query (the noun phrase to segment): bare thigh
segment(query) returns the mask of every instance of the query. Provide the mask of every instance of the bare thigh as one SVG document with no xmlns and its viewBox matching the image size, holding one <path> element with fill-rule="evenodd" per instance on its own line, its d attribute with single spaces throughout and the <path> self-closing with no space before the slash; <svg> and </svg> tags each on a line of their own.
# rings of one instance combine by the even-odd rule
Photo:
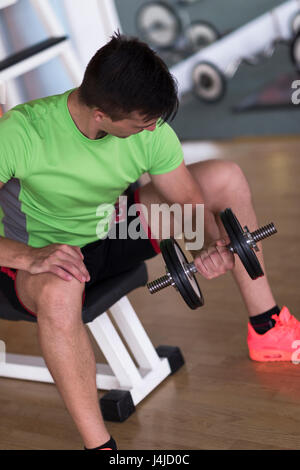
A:
<svg viewBox="0 0 300 470">
<path fill-rule="evenodd" d="M 226 204 L 229 202 L 234 204 L 234 200 L 241 202 L 251 199 L 251 194 L 248 181 L 245 175 L 241 169 L 236 163 L 229 160 L 218 160 L 217 159 L 195 163 L 187 167 L 200 186 L 204 199 L 205 204 L 212 212 L 216 214 L 221 210 L 225 209 Z"/>
<path fill-rule="evenodd" d="M 227 160 L 222 160 L 214 159 L 199 162 L 186 166 L 200 186 L 204 199 L 205 204 L 208 204 L 212 210 L 213 209 L 216 201 L 220 200 L 224 193 L 231 192 L 238 189 L 248 196 L 249 194 L 249 186 L 246 178 L 240 167 L 234 162 Z M 152 182 L 150 182 L 140 188 L 140 201 L 147 205 L 153 203 L 165 202 L 157 192 Z"/>
<path fill-rule="evenodd" d="M 187 167 L 199 185 L 202 193 L 205 205 L 216 215 L 222 210 L 226 208 L 226 204 L 235 205 L 235 200 L 240 202 L 247 199 L 251 198 L 249 186 L 245 176 L 239 166 L 232 161 L 218 160 L 208 160 L 189 165 Z M 152 204 L 161 204 L 166 203 L 157 192 L 152 182 L 150 182 L 140 188 L 140 203 L 146 206 L 149 215 L 148 220 L 151 220 L 151 209 Z M 175 228 L 173 235 L 182 233 L 182 228 L 179 223 Z M 161 233 L 155 225 L 150 225 L 156 235 Z M 166 238 L 160 236 L 157 238 Z"/>
</svg>

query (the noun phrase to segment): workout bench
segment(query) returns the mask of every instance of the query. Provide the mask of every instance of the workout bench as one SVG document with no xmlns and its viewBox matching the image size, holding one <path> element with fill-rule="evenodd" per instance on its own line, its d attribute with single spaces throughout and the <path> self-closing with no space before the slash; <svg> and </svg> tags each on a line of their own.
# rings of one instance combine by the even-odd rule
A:
<svg viewBox="0 0 300 470">
<path fill-rule="evenodd" d="M 127 297 L 128 293 L 135 289 L 146 285 L 148 276 L 145 263 L 142 262 L 130 270 L 117 276 L 93 285 L 86 289 L 86 299 L 82 313 L 83 322 L 88 326 L 97 344 L 103 352 L 108 364 L 97 364 L 97 388 L 110 391 L 100 399 L 100 406 L 105 420 L 114 421 L 124 421 L 134 412 L 135 406 L 169 375 L 174 373 L 184 364 L 184 360 L 178 347 L 160 346 L 155 349 Z M 7 353 L 0 356 L 0 377 L 25 380 L 53 383 L 53 380 L 42 357 Z M 9 289 L 14 289 L 10 280 L 4 273 L 0 273 L 0 318 L 15 321 L 27 321 L 36 322 L 36 318 L 29 314 L 22 314 L 12 305 L 7 296 Z M 122 340 L 107 311 L 108 309 L 126 343 Z M 130 356 L 129 349 L 135 360 Z"/>
</svg>

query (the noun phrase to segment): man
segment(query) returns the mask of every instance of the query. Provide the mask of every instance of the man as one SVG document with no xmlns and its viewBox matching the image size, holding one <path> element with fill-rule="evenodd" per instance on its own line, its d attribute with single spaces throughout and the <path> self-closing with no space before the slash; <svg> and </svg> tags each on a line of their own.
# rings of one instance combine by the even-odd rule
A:
<svg viewBox="0 0 300 470">
<path fill-rule="evenodd" d="M 158 252 L 158 239 L 116 240 L 106 237 L 103 230 L 99 239 L 97 208 L 102 204 L 114 204 L 128 186 L 147 171 L 152 181 L 135 192 L 135 199 L 129 198 L 128 204 L 138 201 L 151 211 L 151 204 L 163 202 L 185 204 L 204 204 L 205 246 L 195 258 L 196 269 L 209 280 L 231 270 L 250 315 L 248 344 L 250 355 L 254 360 L 291 360 L 292 340 L 299 338 L 299 323 L 284 306 L 280 312 L 265 276 L 255 281 L 251 280 L 238 259 L 234 265 L 234 256 L 225 247 L 227 241 L 218 213 L 226 207 L 231 207 L 241 222 L 253 230 L 257 227 L 249 186 L 240 168 L 230 161 L 208 161 L 185 167 L 179 140 L 166 122 L 176 114 L 178 104 L 176 85 L 165 64 L 145 43 L 116 34 L 111 41 L 97 52 L 87 67 L 81 86 L 64 94 L 37 100 L 17 106 L 0 119 L 0 179 L 1 183 L 0 200 L 4 215 L 2 237 L 0 241 L 0 263 L 2 271 L 14 279 L 20 309 L 37 316 L 38 334 L 43 356 L 61 395 L 81 435 L 86 449 L 116 449 L 116 444 L 103 423 L 98 401 L 95 377 L 95 357 L 81 317 L 85 285 L 125 270 L 138 261 L 151 258 Z M 107 223 L 111 228 L 112 214 L 108 214 Z M 262 252 L 258 256 L 263 266 Z"/>
</svg>

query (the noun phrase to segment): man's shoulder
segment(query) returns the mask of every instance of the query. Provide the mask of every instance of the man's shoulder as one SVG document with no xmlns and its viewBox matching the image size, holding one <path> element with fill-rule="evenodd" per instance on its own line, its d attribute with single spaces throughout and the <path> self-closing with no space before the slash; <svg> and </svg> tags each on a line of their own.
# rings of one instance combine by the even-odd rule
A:
<svg viewBox="0 0 300 470">
<path fill-rule="evenodd" d="M 18 135 L 24 139 L 29 138 L 33 138 L 33 135 L 36 135 L 36 130 L 39 129 L 52 117 L 53 113 L 59 113 L 59 108 L 63 108 L 60 104 L 66 97 L 65 95 L 71 91 L 69 90 L 61 95 L 53 95 L 25 102 L 14 107 L 7 111 L 0 119 L 0 139 L 3 136 L 7 142 L 10 138 L 14 140 Z"/>
<path fill-rule="evenodd" d="M 52 95 L 31 100 L 16 106 L 11 110 L 11 114 L 22 116 L 28 120 L 34 120 L 43 118 L 51 113 L 51 110 L 58 110 L 60 106 L 64 101 L 66 102 L 68 94 L 73 90 L 69 90 L 63 93 Z"/>
</svg>

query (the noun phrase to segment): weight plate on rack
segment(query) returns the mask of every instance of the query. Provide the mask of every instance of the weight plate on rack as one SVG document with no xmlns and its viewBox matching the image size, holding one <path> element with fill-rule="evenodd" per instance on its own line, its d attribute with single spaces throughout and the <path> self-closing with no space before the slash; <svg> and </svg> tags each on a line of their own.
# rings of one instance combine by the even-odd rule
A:
<svg viewBox="0 0 300 470">
<path fill-rule="evenodd" d="M 296 35 L 300 30 L 300 11 L 299 11 L 294 15 L 293 16 L 291 24 L 291 31 L 293 35 Z"/>
<path fill-rule="evenodd" d="M 244 235 L 244 232 L 239 222 L 232 211 L 232 210 L 227 208 L 220 213 L 221 220 L 228 235 L 230 240 L 230 244 L 234 251 L 239 257 L 250 277 L 254 280 L 261 276 L 265 275 L 264 274 L 260 264 L 253 250 L 248 244 Z"/>
<path fill-rule="evenodd" d="M 213 43 L 219 38 L 219 34 L 215 27 L 211 23 L 203 21 L 194 21 L 186 27 L 185 31 L 185 35 L 189 41 L 189 42 L 194 53 Z"/>
<path fill-rule="evenodd" d="M 223 97 L 226 91 L 226 80 L 222 72 L 217 69 L 213 64 L 206 62 L 202 61 L 195 65 L 192 72 L 193 90 L 196 96 L 206 103 L 214 103 L 220 101 Z"/>
<path fill-rule="evenodd" d="M 204 305 L 204 299 L 199 286 L 193 274 L 186 271 L 185 266 L 188 262 L 188 261 L 177 242 L 172 238 L 161 241 L 160 245 L 160 249 L 168 270 L 173 279 L 176 286 L 186 303 L 191 309 L 195 309 Z"/>
<path fill-rule="evenodd" d="M 290 48 L 290 52 L 292 61 L 298 71 L 300 71 L 300 33 L 299 31 L 292 41 Z"/>
<path fill-rule="evenodd" d="M 172 47 L 177 39 L 181 31 L 181 22 L 175 10 L 169 5 L 160 1 L 153 1 L 142 5 L 139 9 L 136 15 L 136 21 L 137 29 L 142 38 L 153 46 L 159 49 L 167 49 Z"/>
</svg>

